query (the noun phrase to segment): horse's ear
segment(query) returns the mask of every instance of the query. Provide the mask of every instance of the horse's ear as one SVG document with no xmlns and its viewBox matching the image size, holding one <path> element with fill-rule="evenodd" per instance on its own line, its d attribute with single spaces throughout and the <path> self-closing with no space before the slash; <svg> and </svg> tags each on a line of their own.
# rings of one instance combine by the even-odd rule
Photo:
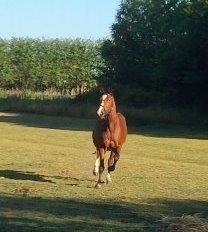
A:
<svg viewBox="0 0 208 232">
<path fill-rule="evenodd" d="M 113 93 L 111 88 L 105 88 L 107 89 L 101 88 L 100 87 L 100 92 L 101 94 L 105 94 L 105 93 L 109 94 L 113 96 Z"/>
<path fill-rule="evenodd" d="M 100 91 L 101 95 L 102 94 L 105 92 L 103 88 L 101 88 Z"/>
<path fill-rule="evenodd" d="M 113 93 L 112 88 L 108 88 L 107 92 L 109 92 L 107 93 L 113 96 Z"/>
</svg>

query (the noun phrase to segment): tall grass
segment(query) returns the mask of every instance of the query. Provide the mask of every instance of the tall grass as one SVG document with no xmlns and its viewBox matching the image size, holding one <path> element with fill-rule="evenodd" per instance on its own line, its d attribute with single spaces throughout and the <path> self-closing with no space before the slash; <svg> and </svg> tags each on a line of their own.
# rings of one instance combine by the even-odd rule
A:
<svg viewBox="0 0 208 232">
<path fill-rule="evenodd" d="M 33 92 L 29 91 L 25 92 L 17 91 L 12 91 L 8 90 L 6 91 L 0 90 L 0 110 L 3 111 L 12 112 L 33 113 L 49 115 L 57 115 L 74 117 L 89 118 L 93 118 L 94 111 L 94 107 L 88 103 L 80 103 L 75 100 L 73 96 L 67 95 L 61 95 L 60 93 L 52 91 L 40 92 Z"/>
<path fill-rule="evenodd" d="M 63 95 L 57 92 L 53 91 L 37 92 L 33 92 L 29 91 L 25 92 L 14 90 L 0 90 L 0 111 L 11 112 L 33 113 L 58 116 L 56 115 L 83 118 L 87 118 L 91 119 L 96 118 L 96 109 L 99 102 L 94 99 L 90 94 L 79 97 L 68 95 Z M 162 107 L 158 106 L 138 107 L 118 105 L 118 111 L 122 113 L 126 116 L 128 124 L 131 125 L 136 125 L 157 123 L 180 124 L 206 124 L 207 120 L 197 113 L 191 110 Z"/>
<path fill-rule="evenodd" d="M 168 218 L 164 218 L 162 221 L 161 225 L 158 226 L 157 232 L 177 232 L 175 231 L 182 232 L 195 232 L 199 231 L 202 232 L 207 232 L 208 230 L 208 221 L 205 219 L 194 216 L 189 215 L 187 216 L 178 217 Z"/>
</svg>

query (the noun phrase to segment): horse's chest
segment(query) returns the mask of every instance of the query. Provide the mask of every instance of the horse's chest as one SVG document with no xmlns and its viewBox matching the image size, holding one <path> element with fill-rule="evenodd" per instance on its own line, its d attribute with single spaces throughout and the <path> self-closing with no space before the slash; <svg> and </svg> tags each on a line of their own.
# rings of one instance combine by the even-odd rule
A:
<svg viewBox="0 0 208 232">
<path fill-rule="evenodd" d="M 100 130 L 100 133 L 96 133 L 94 136 L 94 143 L 98 146 L 105 147 L 109 147 L 110 141 L 110 136 L 111 138 L 110 133 L 110 131 L 108 130 L 103 131 L 101 132 Z"/>
<path fill-rule="evenodd" d="M 98 124 L 97 124 L 95 129 L 93 133 L 93 140 L 96 147 L 104 147 L 108 149 L 114 148 L 117 147 L 118 143 L 118 131 L 119 127 L 116 127 L 116 124 L 112 124 L 108 126 L 105 124 L 100 124 L 102 123 Z M 111 131 L 110 129 L 111 127 Z"/>
<path fill-rule="evenodd" d="M 110 143 L 110 137 L 111 139 L 110 132 L 109 130 L 108 130 L 104 132 L 103 135 L 103 141 L 106 147 L 108 147 Z"/>
</svg>

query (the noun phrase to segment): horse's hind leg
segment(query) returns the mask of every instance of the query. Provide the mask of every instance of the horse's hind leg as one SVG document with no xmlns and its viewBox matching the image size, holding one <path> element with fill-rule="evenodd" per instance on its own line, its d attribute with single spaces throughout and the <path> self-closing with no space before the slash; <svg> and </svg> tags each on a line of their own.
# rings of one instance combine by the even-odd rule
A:
<svg viewBox="0 0 208 232">
<path fill-rule="evenodd" d="M 116 149 L 114 150 L 116 151 L 111 152 L 110 159 L 109 157 L 108 164 L 108 171 L 110 171 L 110 172 L 115 170 L 115 168 L 116 164 L 120 157 L 120 153 L 121 149 L 120 147 Z"/>
<path fill-rule="evenodd" d="M 114 154 L 115 156 L 114 152 L 111 151 L 111 154 L 108 160 L 108 173 L 106 177 L 106 182 L 108 183 L 112 182 L 111 176 L 110 173 L 112 169 L 112 167 L 114 163 Z"/>
<path fill-rule="evenodd" d="M 108 183 L 110 183 L 112 181 L 111 178 L 110 172 L 114 171 L 115 169 L 116 164 L 120 157 L 120 150 L 122 149 L 116 149 L 115 152 L 111 152 L 111 154 L 108 160 L 108 173 L 106 177 L 107 184 Z"/>
<path fill-rule="evenodd" d="M 104 170 L 104 163 L 105 149 L 102 148 L 98 150 L 99 157 L 100 157 L 99 172 L 99 177 L 95 187 L 100 188 L 102 183 L 103 183 L 102 179 L 102 175 Z"/>
</svg>

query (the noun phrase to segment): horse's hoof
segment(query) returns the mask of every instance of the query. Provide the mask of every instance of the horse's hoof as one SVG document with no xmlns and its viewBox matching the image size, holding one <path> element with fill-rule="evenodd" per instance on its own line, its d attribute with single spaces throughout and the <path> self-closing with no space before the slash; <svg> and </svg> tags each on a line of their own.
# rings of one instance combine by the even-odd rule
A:
<svg viewBox="0 0 208 232">
<path fill-rule="evenodd" d="M 101 180 L 103 181 L 98 181 L 95 186 L 95 188 L 101 188 L 102 185 L 105 184 L 105 181 Z"/>
<path fill-rule="evenodd" d="M 98 175 L 98 172 L 94 171 L 93 170 L 93 175 L 96 176 Z"/>
<path fill-rule="evenodd" d="M 95 188 L 99 189 L 100 187 L 101 189 L 101 184 L 99 183 L 98 182 L 95 186 Z"/>
<path fill-rule="evenodd" d="M 111 178 L 106 178 L 106 183 L 109 184 L 113 181 L 112 180 Z"/>
<path fill-rule="evenodd" d="M 109 172 L 106 177 L 106 183 L 108 184 L 112 182 L 111 176 Z"/>
</svg>

